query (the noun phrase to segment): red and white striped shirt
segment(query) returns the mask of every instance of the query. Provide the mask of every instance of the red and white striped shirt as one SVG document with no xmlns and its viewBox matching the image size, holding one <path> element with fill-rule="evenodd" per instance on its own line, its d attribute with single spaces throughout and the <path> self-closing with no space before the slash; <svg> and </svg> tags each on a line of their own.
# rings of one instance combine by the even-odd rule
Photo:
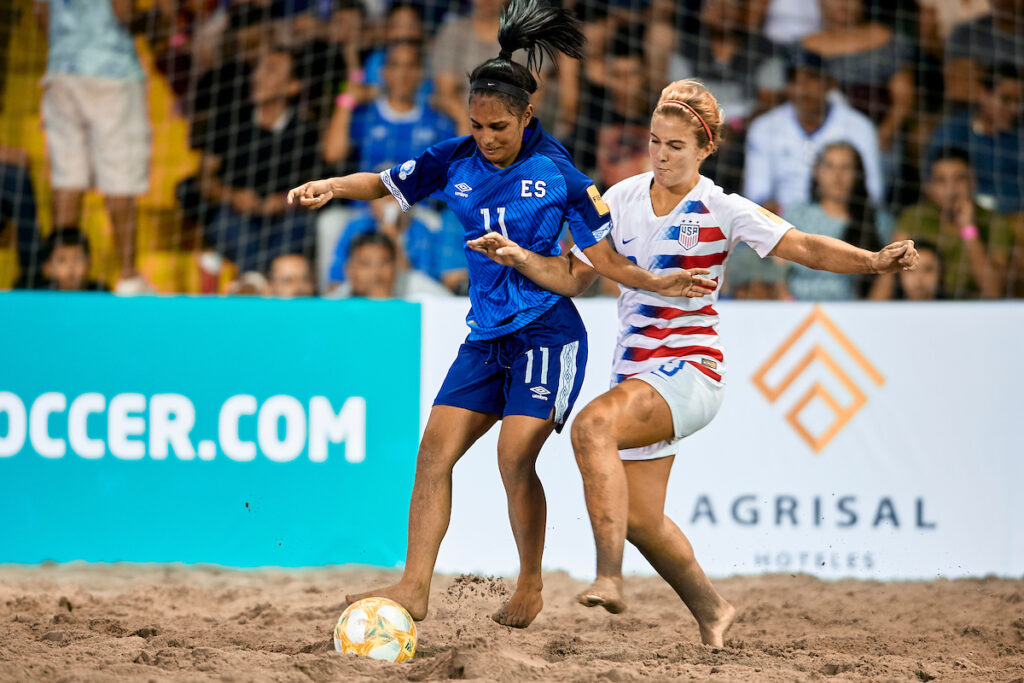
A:
<svg viewBox="0 0 1024 683">
<path fill-rule="evenodd" d="M 701 176 L 696 186 L 665 216 L 655 216 L 650 196 L 653 173 L 646 172 L 617 183 L 603 195 L 611 210 L 613 247 L 621 254 L 647 270 L 657 274 L 698 267 L 711 269 L 706 277 L 720 283 L 724 280 L 725 262 L 732 247 L 741 240 L 750 245 L 762 258 L 767 256 L 792 225 L 747 199 L 735 194 L 728 195 L 708 178 Z M 620 285 L 618 304 L 619 335 L 612 375 L 612 386 L 636 374 L 654 369 L 668 361 L 682 358 L 716 381 L 722 381 L 725 371 L 724 355 L 717 331 L 718 315 L 714 307 L 718 297 L 718 289 L 701 298 L 666 297 Z M 576 256 L 588 262 L 580 250 L 574 249 Z"/>
</svg>

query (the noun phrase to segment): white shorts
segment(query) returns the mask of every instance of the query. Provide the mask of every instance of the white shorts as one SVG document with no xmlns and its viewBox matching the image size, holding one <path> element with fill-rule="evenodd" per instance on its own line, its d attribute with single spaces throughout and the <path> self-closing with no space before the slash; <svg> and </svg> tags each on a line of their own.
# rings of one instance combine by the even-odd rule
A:
<svg viewBox="0 0 1024 683">
<path fill-rule="evenodd" d="M 665 400 L 670 407 L 674 426 L 674 438 L 647 446 L 620 450 L 620 458 L 624 460 L 650 460 L 675 455 L 678 441 L 698 431 L 710 423 L 720 408 L 724 395 L 724 385 L 707 376 L 684 359 L 668 362 L 653 370 L 635 375 L 629 378 L 643 381 L 651 385 Z"/>
<path fill-rule="evenodd" d="M 50 74 L 45 77 L 41 111 L 51 169 L 51 184 L 56 189 L 83 191 L 94 187 L 107 196 L 136 196 L 146 192 L 149 185 L 151 137 L 147 106 L 145 82 L 97 78 L 65 74 Z"/>
</svg>

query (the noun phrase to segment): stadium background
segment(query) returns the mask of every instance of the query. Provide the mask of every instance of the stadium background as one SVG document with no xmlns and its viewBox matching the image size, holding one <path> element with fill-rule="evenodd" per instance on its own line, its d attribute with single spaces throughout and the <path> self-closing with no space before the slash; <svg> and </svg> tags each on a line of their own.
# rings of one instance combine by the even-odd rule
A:
<svg viewBox="0 0 1024 683">
<path fill-rule="evenodd" d="M 136 202 L 136 262 L 142 278 L 124 289 L 142 296 L 19 291 L 58 288 L 43 273 L 53 226 L 46 137 L 39 113 L 48 44 L 27 0 L 0 3 L 3 91 L 0 118 L 0 290 L 0 344 L 0 514 L 7 521 L 0 562 L 33 565 L 49 561 L 209 563 L 240 567 L 360 564 L 394 569 L 404 558 L 406 512 L 419 428 L 464 329 L 459 270 L 435 267 L 452 253 L 417 254 L 416 249 L 445 249 L 446 217 L 439 206 L 417 215 L 425 240 L 400 239 L 398 271 L 422 256 L 436 271 L 388 284 L 408 302 L 344 297 L 330 274 L 344 226 L 367 218 L 364 207 L 339 205 L 297 249 L 312 263 L 314 297 L 289 298 L 269 267 L 275 252 L 258 250 L 249 274 L 214 249 L 201 212 L 220 209 L 194 182 L 213 142 L 200 136 L 196 100 L 216 101 L 232 124 L 218 144 L 237 139 L 252 67 L 270 50 L 288 46 L 303 84 L 294 109 L 324 140 L 343 95 L 370 97 L 358 81 L 386 40 L 387 2 L 137 2 L 131 24 L 145 80 L 152 140 L 149 188 Z M 646 114 L 666 78 L 696 75 L 741 107 L 708 174 L 731 190 L 744 192 L 750 125 L 793 95 L 794 72 L 840 70 L 829 103 L 863 108 L 874 132 L 881 188 L 871 209 L 880 242 L 899 229 L 915 238 L 939 224 L 925 184 L 930 139 L 944 121 L 966 120 L 1001 98 L 1011 123 L 988 137 L 951 127 L 931 148 L 964 148 L 974 164 L 984 159 L 994 191 L 973 193 L 985 269 L 970 259 L 958 228 L 938 241 L 951 276 L 927 296 L 962 301 L 885 303 L 858 298 L 911 298 L 899 282 L 881 292 L 847 281 L 818 281 L 736 250 L 725 285 L 722 332 L 730 360 L 729 397 L 715 423 L 688 442 L 669 488 L 669 511 L 687 531 L 710 575 L 792 574 L 889 580 L 1024 575 L 1024 513 L 1017 499 L 1024 471 L 1012 428 L 1018 417 L 1024 307 L 1012 300 L 1024 285 L 1024 223 L 1015 202 L 1024 196 L 1020 81 L 1007 66 L 1024 66 L 1024 13 L 1019 2 L 830 2 L 862 7 L 875 37 L 888 35 L 876 54 L 821 64 L 798 46 L 823 28 L 818 2 L 581 0 L 573 4 L 591 39 L 587 64 L 547 75 L 540 112 L 600 187 L 644 168 Z M 437 571 L 513 574 L 517 566 L 490 435 L 476 445 L 455 471 L 453 519 Z M 578 474 L 565 436 L 551 439 L 539 464 L 550 502 L 546 567 L 588 578 L 594 560 Z M 908 644 L 906 667 L 859 669 L 861 675 L 971 674 L 984 680 L 1019 674 L 1021 624 L 956 626 L 955 638 L 986 635 L 1000 646 L 982 666 L 910 662 L 925 655 Z M 614 302 L 602 284 L 580 302 L 593 346 L 582 402 L 604 390 L 616 330 Z M 79 224 L 90 245 L 89 279 L 101 290 L 121 287 L 114 235 L 101 195 L 88 192 Z M 428 60 L 442 31 L 489 3 L 416 2 Z M 254 28 L 250 64 L 216 71 L 236 58 L 224 34 Z M 359 169 L 360 146 L 352 144 L 344 158 L 303 168 L 311 177 Z M 1020 583 L 986 584 L 1002 619 L 1020 602 Z M 433 655 L 460 639 L 446 611 L 468 606 L 448 591 L 439 621 L 448 628 Z M 831 652 L 826 668 L 784 669 L 792 677 L 854 671 L 856 665 Z M 731 64 L 701 72 L 712 43 L 735 47 Z M 18 571 L 9 570 L 0 585 L 13 598 L 51 589 L 20 588 Z M 910 108 L 890 127 L 886 118 L 910 77 Z M 1018 28 L 993 38 L 985 17 L 994 9 Z M 320 577 L 335 593 L 375 575 Z M 808 173 L 818 147 L 808 142 L 791 162 Z M 728 19 L 747 28 L 723 39 L 707 27 Z M 778 584 L 762 584 L 783 596 L 771 611 L 783 614 L 794 597 Z M 295 633 L 327 619 L 327 612 L 289 623 Z M 784 185 L 794 166 L 757 170 Z M 199 570 L 167 581 L 207 586 Z M 982 67 L 1008 74 L 997 93 Z M 630 554 L 627 571 L 650 574 L 641 557 Z M 763 635 L 763 667 L 780 663 Z M 863 601 L 873 584 L 841 585 Z M 730 584 L 752 601 L 759 584 Z M 934 648 L 944 628 L 924 619 Z M 376 669 L 319 671 L 374 677 Z M 69 573 L 85 586 L 110 580 Z M 959 595 L 948 604 L 966 611 L 972 599 Z M 810 193 L 792 205 L 809 215 Z M 758 201 L 791 209 L 769 193 Z M 682 659 L 711 665 L 687 650 Z"/>
</svg>

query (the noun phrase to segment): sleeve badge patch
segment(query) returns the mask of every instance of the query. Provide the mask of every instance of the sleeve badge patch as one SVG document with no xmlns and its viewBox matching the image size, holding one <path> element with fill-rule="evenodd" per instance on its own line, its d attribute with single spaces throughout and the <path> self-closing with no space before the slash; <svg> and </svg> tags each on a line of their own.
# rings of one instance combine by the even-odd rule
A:
<svg viewBox="0 0 1024 683">
<path fill-rule="evenodd" d="M 586 191 L 599 216 L 607 215 L 610 211 L 609 205 L 602 198 L 595 185 L 590 185 Z"/>
</svg>

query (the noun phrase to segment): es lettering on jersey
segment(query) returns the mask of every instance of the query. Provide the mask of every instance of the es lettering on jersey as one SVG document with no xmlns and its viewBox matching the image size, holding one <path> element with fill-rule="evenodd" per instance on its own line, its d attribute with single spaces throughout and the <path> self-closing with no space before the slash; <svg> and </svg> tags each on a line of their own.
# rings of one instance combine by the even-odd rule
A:
<svg viewBox="0 0 1024 683">
<path fill-rule="evenodd" d="M 379 174 L 382 181 L 404 210 L 429 196 L 445 201 L 460 221 L 466 241 L 495 230 L 525 248 L 547 257 L 560 254 L 558 239 L 565 222 L 576 244 L 585 249 L 598 243 L 610 232 L 610 212 L 589 178 L 576 169 L 567 151 L 533 119 L 524 131 L 523 147 L 517 160 L 507 168 L 499 169 L 484 158 L 471 135 L 450 139 L 428 148 L 423 154 Z M 534 320 L 558 301 L 560 295 L 544 290 L 516 270 L 496 263 L 467 247 L 465 251 L 469 267 L 471 309 L 467 321 L 471 328 L 469 339 L 491 339 L 517 330 Z"/>
</svg>

